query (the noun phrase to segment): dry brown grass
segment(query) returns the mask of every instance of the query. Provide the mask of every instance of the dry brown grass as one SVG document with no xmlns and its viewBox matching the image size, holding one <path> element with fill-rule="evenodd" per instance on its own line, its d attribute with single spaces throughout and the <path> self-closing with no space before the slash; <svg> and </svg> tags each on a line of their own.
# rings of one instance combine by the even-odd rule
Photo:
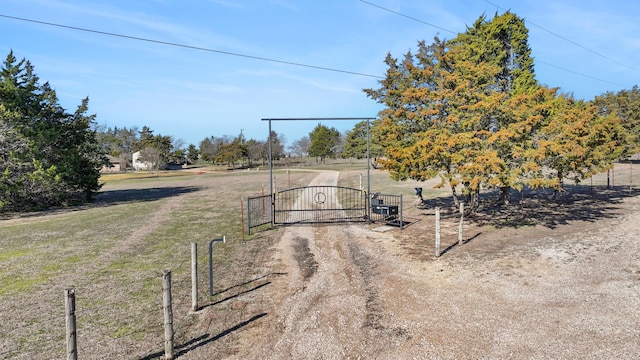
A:
<svg viewBox="0 0 640 360">
<path fill-rule="evenodd" d="M 262 320 L 276 317 L 275 311 L 288 311 L 266 307 L 266 303 L 278 298 L 279 282 L 291 276 L 287 267 L 274 260 L 275 249 L 286 229 L 261 232 L 243 239 L 241 213 L 242 197 L 268 192 L 269 178 L 267 171 L 226 171 L 201 169 L 153 176 L 104 176 L 106 183 L 96 203 L 81 207 L 8 217 L 0 220 L 0 321 L 3 325 L 0 340 L 0 359 L 40 359 L 65 358 L 63 289 L 70 287 L 76 288 L 77 301 L 79 357 L 87 359 L 122 358 L 156 359 L 162 356 L 161 270 L 172 269 L 174 285 L 174 308 L 177 354 L 185 358 L 226 358 L 251 353 L 251 344 L 268 349 L 270 344 L 261 344 Z M 553 238 L 578 238 L 581 231 L 594 232 L 606 219 L 608 224 L 631 210 L 624 199 L 635 194 L 629 190 L 629 178 L 640 184 L 638 177 L 625 164 L 616 168 L 614 189 L 605 190 L 606 177 L 602 174 L 594 179 L 596 196 L 590 200 L 590 182 L 566 195 L 573 207 L 548 206 L 535 223 L 513 226 L 519 210 L 501 213 L 492 221 L 479 222 L 467 228 L 465 247 L 452 247 L 440 261 L 435 260 L 426 234 L 431 234 L 430 207 L 415 207 L 413 187 L 422 185 L 430 202 L 447 204 L 449 193 L 446 189 L 433 189 L 431 183 L 393 182 L 383 172 L 372 170 L 371 191 L 405 195 L 405 216 L 412 221 L 411 225 L 384 244 L 390 255 L 377 248 L 380 265 L 391 258 L 399 268 L 412 267 L 420 279 L 430 279 L 425 293 L 415 293 L 442 306 L 440 332 L 446 334 L 446 321 L 468 333 L 476 330 L 472 325 L 455 322 L 459 314 L 446 307 L 464 296 L 474 278 L 491 282 L 484 288 L 478 287 L 479 304 L 485 307 L 503 299 L 484 299 L 482 291 L 494 291 L 511 283 L 501 273 L 516 273 L 524 284 L 519 291 L 534 283 L 543 289 L 526 271 L 538 271 L 547 265 L 544 258 L 530 260 L 537 250 L 553 254 L 551 265 L 582 276 L 587 271 L 561 262 L 566 258 L 587 267 L 590 259 L 565 253 L 576 249 L 595 257 L 603 245 L 595 238 L 587 252 L 577 240 L 556 251 Z M 380 335 L 378 328 L 399 329 L 400 336 L 393 338 L 400 351 L 407 342 L 436 341 L 428 330 L 433 324 L 423 327 L 407 327 L 397 321 L 389 325 L 372 318 L 369 324 L 373 335 Z M 200 300 L 203 309 L 197 314 L 190 313 L 190 245 L 193 241 L 199 244 Z M 368 285 L 362 291 L 370 296 L 364 310 L 387 320 L 395 301 Z M 277 186 L 288 187 L 305 185 L 316 176 L 316 172 L 278 169 L 275 174 Z M 341 171 L 340 185 L 358 187 L 360 174 L 366 178 L 366 168 L 360 164 L 338 164 Z M 362 261 L 370 243 L 380 245 L 380 240 L 368 237 L 340 250 L 352 254 L 356 269 L 364 268 Z M 214 245 L 214 296 L 208 296 L 207 246 L 210 239 L 226 235 L 227 243 Z M 356 272 L 352 276 L 365 278 L 364 283 L 390 281 L 377 277 L 387 272 Z M 438 338 L 464 353 L 465 345 L 449 333 Z M 306 265 L 315 247 L 311 244 L 302 248 Z M 516 307 L 505 308 L 498 315 L 508 317 L 507 309 L 522 316 L 524 312 Z M 460 309 L 462 315 L 476 316 L 481 309 Z M 475 318 L 485 335 L 495 330 Z M 331 231 L 322 229 L 316 233 L 320 242 Z M 444 239 L 443 246 L 453 245 L 453 237 Z M 411 297 L 401 299 L 411 308 Z M 633 267 L 630 274 L 638 274 L 639 268 Z M 397 318 L 410 314 L 397 311 Z M 557 292 L 564 284 L 558 281 Z M 552 219 L 556 227 L 547 226 Z M 597 269 L 606 268 L 604 261 Z M 448 290 L 454 297 L 446 298 Z M 389 265 L 388 272 L 397 269 Z M 465 275 L 455 280 L 463 270 Z"/>
<path fill-rule="evenodd" d="M 143 357 L 156 352 L 162 347 L 162 325 L 160 274 L 164 268 L 173 271 L 177 342 L 182 341 L 184 333 L 195 320 L 188 312 L 190 305 L 190 244 L 195 241 L 199 246 L 201 303 L 209 304 L 225 294 L 214 297 L 206 296 L 208 288 L 207 247 L 209 239 L 226 235 L 228 243 L 215 245 L 216 291 L 250 281 L 260 266 L 257 254 L 263 246 L 269 247 L 273 234 L 267 232 L 242 239 L 241 198 L 268 190 L 269 175 L 266 171 L 225 171 L 207 172 L 172 172 L 151 176 L 143 174 L 109 175 L 101 179 L 106 182 L 96 202 L 87 206 L 13 216 L 0 221 L 0 321 L 4 324 L 0 341 L 0 359 L 42 359 L 61 358 L 65 357 L 64 288 L 76 288 L 78 323 L 79 358 L 128 358 Z M 277 181 L 304 184 L 314 177 L 315 173 L 277 170 L 275 174 Z M 244 266 L 254 269 L 238 271 L 230 269 Z"/>
</svg>

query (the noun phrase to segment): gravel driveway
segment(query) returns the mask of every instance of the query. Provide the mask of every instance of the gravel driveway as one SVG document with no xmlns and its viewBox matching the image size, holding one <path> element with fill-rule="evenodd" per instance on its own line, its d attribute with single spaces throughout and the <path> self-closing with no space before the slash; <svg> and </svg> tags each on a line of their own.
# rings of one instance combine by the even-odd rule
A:
<svg viewBox="0 0 640 360">
<path fill-rule="evenodd" d="M 502 232 L 498 240 L 495 232 L 486 231 L 468 244 L 448 252 L 440 258 L 412 256 L 403 244 L 413 240 L 412 249 L 423 246 L 425 253 L 433 254 L 432 241 L 427 234 L 408 239 L 405 230 L 380 231 L 379 225 L 292 226 L 285 229 L 267 268 L 273 276 L 267 286 L 244 296 L 244 314 L 261 314 L 250 325 L 239 330 L 232 349 L 225 357 L 240 359 L 640 359 L 640 202 L 638 198 L 627 198 L 624 205 L 629 211 L 614 219 L 606 219 L 582 228 L 578 225 L 556 231 L 540 231 L 536 227 Z M 338 173 L 324 172 L 310 184 L 333 185 Z M 208 358 L 205 349 L 185 354 L 185 358 Z M 482 244 L 493 243 L 490 252 Z"/>
</svg>

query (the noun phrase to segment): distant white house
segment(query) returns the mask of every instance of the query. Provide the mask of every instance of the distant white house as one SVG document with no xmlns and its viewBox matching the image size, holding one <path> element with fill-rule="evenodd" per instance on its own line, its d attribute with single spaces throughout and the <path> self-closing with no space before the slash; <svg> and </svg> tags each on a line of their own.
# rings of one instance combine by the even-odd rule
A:
<svg viewBox="0 0 640 360">
<path fill-rule="evenodd" d="M 134 170 L 147 170 L 151 168 L 151 164 L 148 162 L 140 161 L 139 159 L 141 155 L 141 151 L 137 151 L 132 154 L 132 166 Z"/>
</svg>

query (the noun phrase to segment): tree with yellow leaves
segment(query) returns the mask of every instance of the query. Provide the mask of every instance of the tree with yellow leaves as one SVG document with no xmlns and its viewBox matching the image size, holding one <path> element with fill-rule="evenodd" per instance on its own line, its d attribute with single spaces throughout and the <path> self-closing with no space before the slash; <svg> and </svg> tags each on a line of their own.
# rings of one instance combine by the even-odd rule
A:
<svg viewBox="0 0 640 360">
<path fill-rule="evenodd" d="M 379 89 L 365 89 L 366 95 L 386 106 L 379 114 L 380 120 L 377 131 L 382 135 L 385 146 L 385 159 L 381 162 L 395 180 L 411 179 L 421 181 L 440 176 L 440 186 L 450 185 L 455 205 L 459 203 L 456 188 L 461 185 L 470 202 L 469 210 L 474 211 L 478 208 L 478 195 L 481 188 L 500 188 L 499 204 L 508 204 L 511 189 L 550 187 L 559 191 L 565 177 L 577 181 L 606 168 L 623 153 L 624 145 L 628 143 L 625 130 L 616 114 L 604 113 L 596 107 L 567 95 L 559 95 L 557 89 L 542 86 L 536 83 L 524 21 L 508 12 L 489 21 L 483 16 L 457 38 L 446 41 L 435 38 L 432 45 L 419 41 L 417 54 L 409 52 L 401 62 L 387 54 L 388 69 Z"/>
</svg>

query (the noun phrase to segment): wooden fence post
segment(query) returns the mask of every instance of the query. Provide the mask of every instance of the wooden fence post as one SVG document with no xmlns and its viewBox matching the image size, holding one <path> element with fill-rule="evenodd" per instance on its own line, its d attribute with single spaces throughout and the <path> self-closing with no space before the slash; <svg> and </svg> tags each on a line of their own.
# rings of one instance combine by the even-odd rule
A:
<svg viewBox="0 0 640 360">
<path fill-rule="evenodd" d="M 197 253 L 197 243 L 191 243 L 191 269 L 192 291 L 192 311 L 195 312 L 199 310 L 198 295 L 198 288 Z"/>
<path fill-rule="evenodd" d="M 440 208 L 436 206 L 435 211 L 435 256 L 438 257 L 440 256 L 441 236 L 440 221 Z"/>
<path fill-rule="evenodd" d="M 67 358 L 67 360 L 77 360 L 77 335 L 76 322 L 75 307 L 76 309 L 75 300 L 75 293 L 74 289 L 65 289 L 65 296 L 66 330 Z"/>
<path fill-rule="evenodd" d="M 165 338 L 164 342 L 165 354 L 165 359 L 170 360 L 174 360 L 174 349 L 173 342 L 174 338 L 173 325 L 172 302 L 171 293 L 171 271 L 165 269 L 163 273 L 162 284 L 163 301 L 164 319 L 164 332 Z"/>
<path fill-rule="evenodd" d="M 611 172 L 611 178 L 612 186 L 615 187 L 615 163 L 614 166 Z"/>
<path fill-rule="evenodd" d="M 460 218 L 459 227 L 458 240 L 458 244 L 461 245 L 463 244 L 463 228 L 464 208 L 464 204 L 462 201 L 460 204 Z"/>
</svg>

